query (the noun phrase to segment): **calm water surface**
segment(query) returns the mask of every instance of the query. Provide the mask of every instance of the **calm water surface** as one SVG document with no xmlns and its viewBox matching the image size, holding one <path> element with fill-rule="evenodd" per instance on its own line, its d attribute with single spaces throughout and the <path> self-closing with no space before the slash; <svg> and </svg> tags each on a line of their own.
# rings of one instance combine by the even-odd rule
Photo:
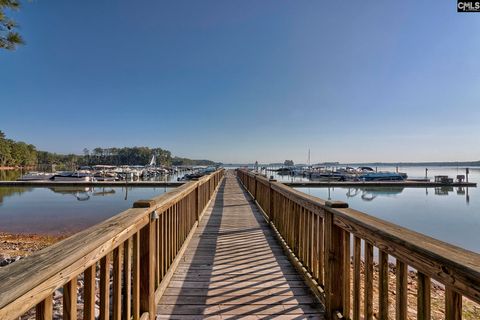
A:
<svg viewBox="0 0 480 320">
<path fill-rule="evenodd" d="M 52 234 L 53 235 L 77 232 L 102 221 L 127 209 L 132 207 L 133 202 L 142 199 L 149 199 L 170 190 L 170 188 L 158 187 L 154 188 L 132 187 L 52 187 L 46 188 L 30 187 L 0 187 L 0 232 Z"/>
<path fill-rule="evenodd" d="M 325 199 L 339 200 L 348 202 L 350 207 L 444 241 L 476 252 L 480 252 L 480 190 L 476 188 L 459 188 L 455 187 L 433 188 L 372 187 L 366 188 L 295 188 L 298 190 Z M 440 167 L 429 169 L 429 176 L 438 175 L 448 175 L 453 178 L 458 174 L 464 174 L 464 168 Z M 425 174 L 425 168 L 414 168 L 401 169 L 413 177 L 420 177 Z M 480 182 L 480 168 L 471 168 L 469 178 L 471 182 Z"/>
<path fill-rule="evenodd" d="M 476 188 L 405 188 L 399 187 L 391 188 L 336 188 L 296 188 L 301 191 L 325 199 L 348 201 L 350 207 L 436 238 L 473 251 L 480 252 L 480 190 Z M 165 192 L 167 188 L 141 188 L 137 187 L 93 188 L 23 188 L 0 187 L 0 231 L 10 232 L 55 234 L 76 232 L 108 218 L 130 207 L 135 200 L 147 199 Z M 452 177 L 465 173 L 465 168 L 447 167 L 431 167 L 428 172 L 430 179 L 435 175 L 448 175 Z M 405 172 L 411 177 L 425 177 L 425 167 L 400 167 L 399 171 Z M 469 181 L 480 183 L 480 168 L 470 168 Z M 276 175 L 277 180 L 296 181 L 303 178 Z M 396 170 L 391 167 L 383 167 L 378 170 Z"/>
</svg>

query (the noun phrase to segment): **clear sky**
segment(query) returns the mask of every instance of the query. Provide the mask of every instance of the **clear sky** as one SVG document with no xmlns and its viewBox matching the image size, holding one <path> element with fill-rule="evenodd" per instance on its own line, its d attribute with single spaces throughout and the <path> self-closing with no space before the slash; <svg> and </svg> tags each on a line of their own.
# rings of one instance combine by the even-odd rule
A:
<svg viewBox="0 0 480 320">
<path fill-rule="evenodd" d="M 309 147 L 313 162 L 480 160 L 480 40 L 480 13 L 457 13 L 455 0 L 407 1 L 285 1 L 271 0 L 111 1 L 35 0 L 23 2 L 23 10 L 14 14 L 27 44 L 13 52 L 0 52 L 0 128 L 11 138 L 35 144 L 39 149 L 64 153 L 81 153 L 84 148 L 120 146 L 157 146 L 167 148 L 177 155 L 228 162 L 260 161 L 269 162 L 291 159 L 297 162 L 306 162 Z"/>
</svg>

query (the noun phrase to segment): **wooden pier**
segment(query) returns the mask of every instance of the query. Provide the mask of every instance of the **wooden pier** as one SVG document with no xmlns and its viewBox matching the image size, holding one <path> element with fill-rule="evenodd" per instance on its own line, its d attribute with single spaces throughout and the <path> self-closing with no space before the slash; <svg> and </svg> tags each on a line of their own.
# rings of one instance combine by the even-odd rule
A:
<svg viewBox="0 0 480 320">
<path fill-rule="evenodd" d="M 201 221 L 179 265 L 159 303 L 157 314 L 160 318 L 199 319 L 203 316 L 215 319 L 243 318 L 249 315 L 252 319 L 281 317 L 285 319 L 299 319 L 308 318 L 323 319 L 323 308 L 307 287 L 302 278 L 291 264 L 275 238 L 273 232 L 250 197 L 241 186 L 233 172 L 229 172 Z"/>
<path fill-rule="evenodd" d="M 136 202 L 133 208 L 28 257 L 0 269 L 0 319 L 13 320 L 27 314 L 39 320 L 54 319 L 54 297 L 62 302 L 61 319 L 107 320 L 200 319 L 302 319 L 306 318 L 367 320 L 388 319 L 407 320 L 413 311 L 416 319 L 431 319 L 433 306 L 431 288 L 433 280 L 445 287 L 444 302 L 444 319 L 461 320 L 464 297 L 480 304 L 480 255 L 426 236 L 349 208 L 347 203 L 325 201 L 244 170 L 226 172 L 222 169 L 197 181 L 189 182 L 156 198 Z M 413 290 L 408 286 L 412 281 L 416 283 L 415 292 L 416 305 L 408 305 Z M 63 288 L 63 296 L 54 295 L 58 288 Z M 83 285 L 81 292 L 77 287 L 81 276 Z M 388 285 L 393 277 L 396 286 Z M 388 264 L 393 258 L 395 266 Z"/>
</svg>

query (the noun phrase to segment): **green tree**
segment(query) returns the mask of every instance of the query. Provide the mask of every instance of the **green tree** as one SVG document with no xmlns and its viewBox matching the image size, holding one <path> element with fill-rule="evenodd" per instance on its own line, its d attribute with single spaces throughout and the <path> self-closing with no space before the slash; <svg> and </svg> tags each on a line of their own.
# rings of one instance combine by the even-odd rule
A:
<svg viewBox="0 0 480 320">
<path fill-rule="evenodd" d="M 19 33 L 17 32 L 18 26 L 16 22 L 6 16 L 5 11 L 8 10 L 18 10 L 20 6 L 19 0 L 0 0 L 0 49 L 14 50 L 19 45 L 24 44 L 23 40 Z"/>
<path fill-rule="evenodd" d="M 8 165 L 11 161 L 11 151 L 9 142 L 5 139 L 4 138 L 0 138 L 0 167 L 3 167 Z"/>
</svg>

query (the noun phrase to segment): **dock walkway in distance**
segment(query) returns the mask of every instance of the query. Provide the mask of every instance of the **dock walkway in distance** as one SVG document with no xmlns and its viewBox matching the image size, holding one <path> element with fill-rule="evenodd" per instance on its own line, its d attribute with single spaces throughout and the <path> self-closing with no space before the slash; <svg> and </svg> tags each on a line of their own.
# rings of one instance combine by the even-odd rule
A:
<svg viewBox="0 0 480 320">
<path fill-rule="evenodd" d="M 300 319 L 324 319 L 323 306 L 318 302 L 300 276 L 284 254 L 273 233 L 249 195 L 242 187 L 232 171 L 228 171 L 218 191 L 204 215 L 177 269 L 157 307 L 157 319 Z"/>
</svg>

